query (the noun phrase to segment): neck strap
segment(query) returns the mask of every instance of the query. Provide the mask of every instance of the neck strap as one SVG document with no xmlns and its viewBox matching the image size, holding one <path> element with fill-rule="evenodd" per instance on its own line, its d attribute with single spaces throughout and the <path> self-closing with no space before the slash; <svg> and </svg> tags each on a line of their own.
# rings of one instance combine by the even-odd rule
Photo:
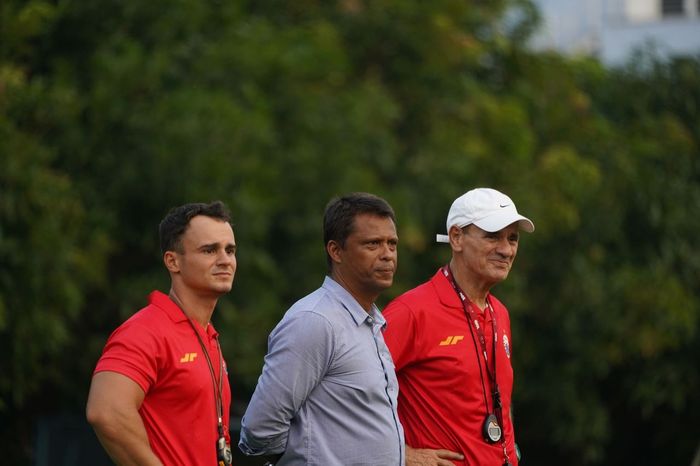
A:
<svg viewBox="0 0 700 466">
<path fill-rule="evenodd" d="M 448 264 L 441 268 L 443 274 L 450 283 L 461 301 L 464 312 L 467 319 L 477 356 L 481 353 L 486 367 L 487 374 L 492 385 L 492 396 L 493 410 L 500 426 L 504 427 L 503 421 L 502 402 L 497 381 L 496 363 L 497 359 L 496 351 L 497 331 L 497 323 L 496 316 L 487 296 L 486 299 L 487 308 L 492 320 L 492 346 L 493 372 L 491 372 L 487 350 L 487 343 L 476 312 L 473 307 L 473 304 L 459 286 L 456 281 L 453 274 Z M 491 414 L 486 393 L 485 382 L 480 361 L 478 362 L 483 395 L 487 416 Z M 506 462 L 508 457 L 506 448 L 505 433 L 503 433 L 501 441 Z M 477 348 L 477 338 L 474 337 L 476 332 L 481 348 L 481 352 Z"/>
<path fill-rule="evenodd" d="M 217 418 L 217 429 L 219 436 L 225 436 L 225 431 L 223 421 L 223 374 L 224 370 L 223 363 L 223 359 L 220 344 L 217 337 L 215 337 L 219 363 L 219 376 L 217 380 L 213 364 L 208 351 L 192 319 L 185 313 L 183 305 L 175 293 L 172 290 L 169 297 L 175 302 L 186 317 L 197 338 L 199 344 L 205 357 L 211 378 L 214 396 L 215 410 Z"/>
</svg>

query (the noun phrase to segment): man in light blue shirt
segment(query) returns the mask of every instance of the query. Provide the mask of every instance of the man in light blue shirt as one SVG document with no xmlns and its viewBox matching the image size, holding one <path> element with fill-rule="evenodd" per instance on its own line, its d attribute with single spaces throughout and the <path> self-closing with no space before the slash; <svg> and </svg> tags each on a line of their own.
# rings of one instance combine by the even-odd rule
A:
<svg viewBox="0 0 700 466">
<path fill-rule="evenodd" d="M 242 421 L 240 448 L 246 455 L 274 455 L 278 466 L 298 465 L 349 466 L 402 466 L 404 462 L 404 436 L 397 412 L 398 385 L 390 355 L 381 333 L 386 324 L 374 302 L 381 292 L 391 286 L 397 263 L 397 237 L 393 209 L 382 199 L 368 193 L 354 193 L 333 200 L 328 204 L 324 217 L 324 236 L 329 272 L 321 287 L 293 305 L 270 335 L 263 371 Z"/>
</svg>

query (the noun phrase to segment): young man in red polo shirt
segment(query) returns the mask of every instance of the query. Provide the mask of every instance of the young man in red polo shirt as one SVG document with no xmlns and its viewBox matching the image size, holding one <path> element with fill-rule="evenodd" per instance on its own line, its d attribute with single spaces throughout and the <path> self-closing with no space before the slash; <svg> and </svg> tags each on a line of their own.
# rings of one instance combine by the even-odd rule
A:
<svg viewBox="0 0 700 466">
<path fill-rule="evenodd" d="M 107 453 L 118 465 L 221 466 L 231 464 L 229 429 L 230 392 L 226 366 L 216 332 L 210 320 L 219 297 L 231 290 L 236 268 L 236 245 L 229 214 L 223 203 L 216 202 L 209 204 L 187 204 L 170 211 L 160 224 L 159 231 L 164 263 L 171 277 L 171 287 L 168 295 L 155 291 L 149 295 L 149 304 L 116 329 L 110 337 L 94 372 L 87 404 L 87 417 Z"/>
<path fill-rule="evenodd" d="M 405 431 L 407 465 L 433 466 L 464 465 L 497 466 L 518 464 L 512 420 L 510 414 L 513 373 L 511 362 L 511 338 L 509 315 L 504 305 L 489 292 L 492 286 L 506 279 L 517 253 L 520 229 L 529 232 L 535 231 L 533 223 L 518 213 L 512 200 L 494 189 L 480 188 L 468 192 L 453 202 L 446 223 L 448 235 L 438 235 L 438 241 L 451 244 L 452 258 L 429 281 L 403 294 L 390 303 L 383 312 L 388 324 L 384 336 L 394 361 L 400 388 L 398 412 Z"/>
</svg>

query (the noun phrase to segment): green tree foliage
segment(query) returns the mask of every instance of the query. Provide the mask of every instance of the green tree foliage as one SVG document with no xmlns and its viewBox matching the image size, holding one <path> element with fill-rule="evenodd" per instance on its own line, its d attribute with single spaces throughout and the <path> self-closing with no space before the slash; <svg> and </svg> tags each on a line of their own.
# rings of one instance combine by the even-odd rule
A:
<svg viewBox="0 0 700 466">
<path fill-rule="evenodd" d="M 518 383 L 522 400 L 519 418 L 551 419 L 555 423 L 549 431 L 522 431 L 521 441 L 536 445 L 534 463 L 546 462 L 549 454 L 543 447 L 554 442 L 569 464 L 608 464 L 627 461 L 630 451 L 643 451 L 650 464 L 681 464 L 689 462 L 697 438 L 670 427 L 678 436 L 672 449 L 658 447 L 671 438 L 660 430 L 669 415 L 684 426 L 698 417 L 697 400 L 691 395 L 698 387 L 698 377 L 692 361 L 698 357 L 698 266 L 690 250 L 692 225 L 697 226 L 698 170 L 697 106 L 700 77 L 697 58 L 664 62 L 652 57 L 637 57 L 628 68 L 605 71 L 596 62 L 564 62 L 556 57 L 531 57 L 514 72 L 523 82 L 522 99 L 538 129 L 539 186 L 549 200 L 538 207 L 549 210 L 536 215 L 540 229 L 532 239 L 539 259 L 528 272 L 527 300 L 519 309 L 526 312 L 515 323 L 522 328 L 515 335 L 537 335 L 537 340 L 520 342 L 524 376 Z M 670 98 L 679 91 L 689 100 Z M 643 59 L 649 60 L 642 68 L 637 67 Z M 542 89 L 530 87 L 538 82 Z"/>
<path fill-rule="evenodd" d="M 222 300 L 215 316 L 229 364 L 238 412 L 259 375 L 269 331 L 292 302 L 318 286 L 325 271 L 320 225 L 324 204 L 334 195 L 359 189 L 385 196 L 398 211 L 400 242 L 400 271 L 383 302 L 428 278 L 449 253 L 434 243 L 452 199 L 472 186 L 492 186 L 508 193 L 537 225 L 535 234 L 524 235 L 515 271 L 495 292 L 511 308 L 514 338 L 516 425 L 526 464 L 598 465 L 629 462 L 630 451 L 654 464 L 688 464 L 697 440 L 688 428 L 700 419 L 698 370 L 698 259 L 692 233 L 699 227 L 700 58 L 663 59 L 642 53 L 621 69 L 607 69 L 595 60 L 528 52 L 523 46 L 538 19 L 530 1 L 401 0 L 275 1 L 116 0 L 8 1 L 0 4 L 0 343 L 5 356 L 0 374 L 2 445 L 10 464 L 24 464 L 31 455 L 31 423 L 41 414 L 63 411 L 82 412 L 90 375 L 109 332 L 144 304 L 146 292 L 169 285 L 157 251 L 156 224 L 171 206 L 190 201 L 224 200 L 232 208 L 240 261 L 233 292 Z"/>
<path fill-rule="evenodd" d="M 74 326 L 85 311 L 84 292 L 101 287 L 109 241 L 98 231 L 90 231 L 84 204 L 75 189 L 75 179 L 56 165 L 57 153 L 48 142 L 52 133 L 71 130 L 75 123 L 76 98 L 71 89 L 49 83 L 41 78 L 31 78 L 25 66 L 35 52 L 31 45 L 45 30 L 52 18 L 52 8 L 42 3 L 31 3 L 12 12 L 12 5 L 3 5 L 3 57 L 0 66 L 0 351 L 4 355 L 0 364 L 0 429 L 3 439 L 4 461 L 13 464 L 26 460 L 30 433 L 37 415 L 46 405 L 59 400 L 49 398 L 57 388 L 72 389 L 74 381 L 67 378 L 63 368 L 70 365 L 64 350 L 75 341 Z"/>
</svg>

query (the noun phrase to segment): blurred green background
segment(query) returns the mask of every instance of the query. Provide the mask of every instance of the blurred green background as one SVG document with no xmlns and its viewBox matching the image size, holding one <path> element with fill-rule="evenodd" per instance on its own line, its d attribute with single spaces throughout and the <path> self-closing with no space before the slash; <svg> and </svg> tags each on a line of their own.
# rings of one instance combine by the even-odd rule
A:
<svg viewBox="0 0 700 466">
<path fill-rule="evenodd" d="M 332 195 L 365 190 L 387 198 L 398 214 L 399 274 L 380 304 L 429 278 L 448 257 L 448 248 L 434 244 L 453 199 L 472 187 L 489 186 L 507 192 L 538 227 L 533 235 L 523 235 L 518 259 L 509 279 L 492 291 L 510 308 L 516 377 L 514 396 L 517 439 L 523 452 L 523 465 L 690 465 L 700 442 L 700 252 L 700 56 L 663 57 L 641 49 L 623 65 L 608 68 L 596 60 L 528 50 L 525 45 L 538 23 L 538 12 L 528 0 L 343 0 L 333 1 L 97 0 L 31 1 L 5 0 L 0 3 L 0 353 L 0 449 L 4 465 L 99 463 L 81 459 L 96 441 L 84 422 L 84 407 L 92 369 L 111 330 L 145 304 L 150 289 L 166 290 L 169 282 L 158 253 L 157 224 L 170 207 L 191 201 L 223 200 L 231 207 L 240 254 L 233 292 L 221 300 L 214 317 L 228 362 L 234 395 L 233 416 L 241 415 L 259 374 L 269 332 L 292 302 L 320 285 L 326 269 L 320 228 L 323 208 Z"/>
</svg>

